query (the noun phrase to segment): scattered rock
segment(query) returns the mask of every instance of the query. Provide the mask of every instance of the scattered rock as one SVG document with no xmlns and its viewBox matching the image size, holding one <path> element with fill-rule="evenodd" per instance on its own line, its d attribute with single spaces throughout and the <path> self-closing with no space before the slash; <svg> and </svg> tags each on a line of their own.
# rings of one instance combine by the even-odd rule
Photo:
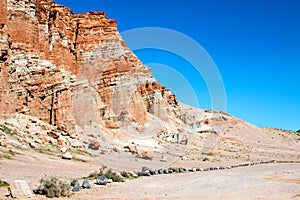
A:
<svg viewBox="0 0 300 200">
<path fill-rule="evenodd" d="M 73 187 L 72 192 L 78 192 L 80 190 L 80 186 L 79 183 L 76 183 Z"/>
<path fill-rule="evenodd" d="M 141 154 L 143 159 L 152 160 L 153 160 L 153 155 L 148 151 L 142 151 Z"/>
<path fill-rule="evenodd" d="M 43 144 L 43 141 L 40 139 L 38 138 L 34 140 L 34 143 L 39 144 Z M 49 142 L 50 144 L 50 141 Z"/>
<path fill-rule="evenodd" d="M 88 148 L 94 150 L 99 150 L 100 146 L 100 143 L 96 140 L 90 140 Z"/>
<path fill-rule="evenodd" d="M 163 157 L 159 160 L 162 162 L 167 162 L 167 161 L 164 155 L 161 156 Z"/>
<path fill-rule="evenodd" d="M 158 174 L 158 170 L 150 170 L 150 174 L 153 175 L 157 175 Z"/>
<path fill-rule="evenodd" d="M 46 144 L 50 142 L 48 138 L 46 137 L 44 137 L 41 139 L 42 143 Z"/>
<path fill-rule="evenodd" d="M 88 180 L 84 180 L 82 186 L 83 189 L 90 189 L 91 187 L 90 182 Z"/>
<path fill-rule="evenodd" d="M 28 198 L 32 198 L 32 193 L 30 188 L 28 184 L 23 180 L 16 180 L 11 183 L 13 184 L 10 184 L 10 191 L 13 198 L 21 199 Z"/>
<path fill-rule="evenodd" d="M 138 151 L 137 146 L 129 146 L 129 152 L 134 153 L 138 153 Z"/>
<path fill-rule="evenodd" d="M 52 144 L 56 144 L 57 143 L 57 139 L 56 139 L 49 137 L 48 140 L 49 138 L 49 143 Z"/>
<path fill-rule="evenodd" d="M 34 188 L 33 193 L 39 195 L 44 195 L 45 193 L 45 191 L 41 189 L 35 189 Z"/>
<path fill-rule="evenodd" d="M 60 136 L 56 133 L 52 131 L 48 131 L 50 132 L 47 132 L 47 134 L 50 138 L 51 137 L 55 139 L 58 139 L 59 137 Z"/>
<path fill-rule="evenodd" d="M 181 160 L 185 161 L 189 159 L 185 156 L 181 156 Z"/>
<path fill-rule="evenodd" d="M 130 176 L 134 177 L 135 178 L 139 176 L 134 172 L 129 172 Z"/>
<path fill-rule="evenodd" d="M 67 147 L 61 147 L 60 150 L 62 153 L 66 153 L 68 149 Z"/>
<path fill-rule="evenodd" d="M 7 147 L 7 139 L 3 138 L 5 139 L 1 139 L 0 142 L 0 146 L 5 147 Z"/>
<path fill-rule="evenodd" d="M 197 170 L 197 168 L 193 167 L 191 169 L 190 167 L 188 171 L 191 172 L 196 172 Z"/>
<path fill-rule="evenodd" d="M 179 168 L 179 172 L 182 173 L 186 172 L 187 170 L 184 168 Z"/>
<path fill-rule="evenodd" d="M 75 139 L 69 139 L 70 146 L 77 148 L 83 147 L 83 145 L 79 140 Z"/>
<path fill-rule="evenodd" d="M 71 160 L 73 157 L 71 153 L 70 152 L 66 152 L 66 153 L 62 155 L 62 159 Z"/>
<path fill-rule="evenodd" d="M 107 122 L 105 126 L 106 128 L 113 129 L 117 129 L 120 127 L 114 122 Z"/>
<path fill-rule="evenodd" d="M 67 129 L 65 124 L 61 123 L 57 125 L 57 129 L 64 132 L 67 132 Z"/>
<path fill-rule="evenodd" d="M 99 185 L 106 185 L 108 182 L 108 178 L 105 176 L 99 176 L 98 178 L 97 176 L 96 183 Z"/>
<path fill-rule="evenodd" d="M 74 139 L 78 139 L 78 137 L 75 133 L 71 133 L 69 134 L 68 134 L 70 138 Z"/>
<path fill-rule="evenodd" d="M 63 145 L 63 140 L 62 139 L 58 139 L 57 141 L 57 145 L 61 145 L 59 146 Z"/>
<path fill-rule="evenodd" d="M 32 148 L 36 148 L 37 146 L 35 142 L 29 142 L 29 146 Z"/>
<path fill-rule="evenodd" d="M 187 145 L 188 141 L 188 139 L 184 139 L 180 141 L 179 144 L 183 145 Z"/>
<path fill-rule="evenodd" d="M 148 170 L 146 171 L 138 172 L 138 176 L 151 176 L 150 171 Z"/>
<path fill-rule="evenodd" d="M 120 152 L 117 147 L 113 147 L 113 149 L 112 150 L 117 153 L 119 153 Z"/>
<path fill-rule="evenodd" d="M 69 136 L 69 133 L 63 131 L 61 134 L 63 136 Z"/>
</svg>

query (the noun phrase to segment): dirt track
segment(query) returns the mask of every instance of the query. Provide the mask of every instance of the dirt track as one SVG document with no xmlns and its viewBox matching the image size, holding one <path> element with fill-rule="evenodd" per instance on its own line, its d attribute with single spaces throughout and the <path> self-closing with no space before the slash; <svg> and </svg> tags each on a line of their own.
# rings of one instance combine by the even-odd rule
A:
<svg viewBox="0 0 300 200">
<path fill-rule="evenodd" d="M 114 183 L 108 186 L 100 186 L 94 185 L 92 190 L 87 190 L 81 191 L 75 195 L 72 199 L 155 199 L 300 199 L 300 164 L 268 164 L 266 165 L 261 165 L 237 168 L 228 170 L 179 174 L 163 175 L 147 177 L 143 177 L 135 180 L 126 181 L 125 183 Z"/>
</svg>

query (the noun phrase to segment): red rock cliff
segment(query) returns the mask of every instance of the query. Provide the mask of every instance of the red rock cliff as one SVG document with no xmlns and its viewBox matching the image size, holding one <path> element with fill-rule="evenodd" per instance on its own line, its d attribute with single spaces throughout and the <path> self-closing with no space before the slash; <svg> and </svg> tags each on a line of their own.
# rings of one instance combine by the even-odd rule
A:
<svg viewBox="0 0 300 200">
<path fill-rule="evenodd" d="M 106 14 L 100 11 L 74 15 L 70 9 L 57 4 L 50 0 L 1 0 L 0 9 L 0 79 L 1 83 L 0 90 L 0 118 L 11 117 L 15 112 L 35 116 L 51 124 L 57 125 L 62 124 L 72 131 L 76 125 L 82 126 L 94 123 L 105 125 L 109 127 L 117 128 L 119 122 L 125 119 L 142 124 L 146 123 L 148 119 L 147 113 L 153 114 L 164 120 L 168 119 L 169 113 L 173 113 L 178 107 L 178 103 L 174 95 L 153 79 L 150 69 L 143 65 L 139 60 L 130 50 L 120 36 L 117 29 L 116 21 L 107 18 Z"/>
</svg>

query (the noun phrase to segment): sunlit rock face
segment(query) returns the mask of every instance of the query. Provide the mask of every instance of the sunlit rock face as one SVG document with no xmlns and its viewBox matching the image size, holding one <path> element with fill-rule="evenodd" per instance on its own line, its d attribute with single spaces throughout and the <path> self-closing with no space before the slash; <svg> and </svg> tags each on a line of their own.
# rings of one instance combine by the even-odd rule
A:
<svg viewBox="0 0 300 200">
<path fill-rule="evenodd" d="M 153 77 L 150 69 L 143 65 L 139 59 L 132 53 L 120 36 L 115 20 L 108 19 L 105 13 L 100 11 L 81 14 L 73 14 L 71 10 L 50 0 L 41 1 L 33 0 L 9 0 L 0 2 L 0 118 L 7 118 L 13 116 L 16 112 L 37 117 L 45 122 L 55 125 L 63 124 L 68 130 L 74 130 L 77 124 L 82 127 L 95 123 L 108 128 L 119 128 L 125 121 L 144 125 L 149 121 L 149 113 L 167 122 L 170 117 L 180 118 L 180 107 L 175 95 L 156 81 Z"/>
</svg>

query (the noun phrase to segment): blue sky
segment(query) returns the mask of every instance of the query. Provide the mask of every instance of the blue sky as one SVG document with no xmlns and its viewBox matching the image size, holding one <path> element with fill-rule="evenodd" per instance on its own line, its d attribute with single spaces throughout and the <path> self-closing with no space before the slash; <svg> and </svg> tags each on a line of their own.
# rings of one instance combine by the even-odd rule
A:
<svg viewBox="0 0 300 200">
<path fill-rule="evenodd" d="M 222 76 L 226 90 L 227 102 L 226 112 L 256 125 L 264 127 L 272 127 L 293 130 L 300 130 L 300 1 L 296 0 L 186 0 L 153 0 L 149 1 L 133 0 L 78 0 L 74 1 L 68 0 L 57 0 L 55 1 L 69 7 L 76 13 L 97 10 L 105 11 L 109 17 L 117 20 L 120 32 L 135 28 L 146 27 L 162 27 L 178 31 L 191 37 L 204 47 L 217 66 Z M 209 93 L 203 80 L 179 77 L 185 69 L 189 69 L 188 62 L 171 53 L 150 49 L 136 51 L 135 54 L 145 63 L 161 63 L 161 66 L 152 66 L 155 77 L 166 86 L 171 88 L 181 101 L 191 104 L 197 105 L 194 99 L 198 99 L 199 107 L 207 109 L 211 108 Z M 175 73 L 173 69 L 180 68 L 181 73 Z M 170 74 L 178 77 L 176 79 L 170 78 Z M 196 91 L 194 95 L 187 86 Z"/>
</svg>

